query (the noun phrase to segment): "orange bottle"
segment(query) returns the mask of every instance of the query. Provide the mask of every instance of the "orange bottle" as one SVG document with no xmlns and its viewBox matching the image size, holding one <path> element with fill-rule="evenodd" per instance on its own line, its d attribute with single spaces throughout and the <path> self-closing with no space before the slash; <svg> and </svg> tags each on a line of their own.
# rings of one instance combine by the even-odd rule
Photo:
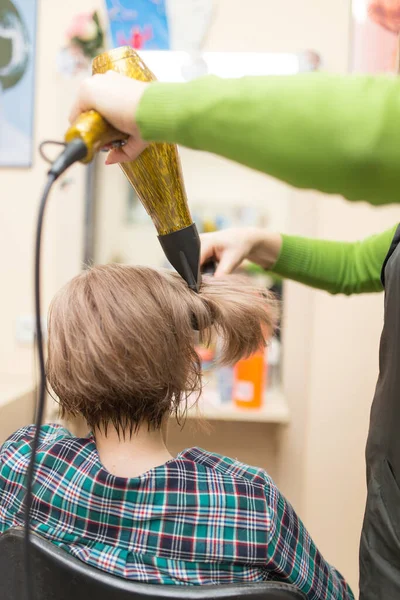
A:
<svg viewBox="0 0 400 600">
<path fill-rule="evenodd" d="M 263 404 L 264 396 L 266 385 L 267 370 L 266 357 L 266 351 L 264 347 L 246 359 L 241 360 L 235 365 L 234 372 L 233 399 L 235 405 L 239 408 L 250 409 L 260 409 Z"/>
</svg>

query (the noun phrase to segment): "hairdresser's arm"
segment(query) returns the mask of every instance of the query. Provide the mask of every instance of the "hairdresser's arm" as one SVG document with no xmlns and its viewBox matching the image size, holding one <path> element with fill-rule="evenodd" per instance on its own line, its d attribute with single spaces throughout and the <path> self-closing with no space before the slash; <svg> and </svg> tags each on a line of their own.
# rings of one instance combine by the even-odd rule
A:
<svg viewBox="0 0 400 600">
<path fill-rule="evenodd" d="M 225 80 L 210 76 L 188 83 L 152 83 L 143 91 L 136 115 L 136 120 L 143 138 L 148 141 L 167 141 L 221 155 L 278 178 L 300 188 L 313 188 L 329 193 L 339 193 L 351 200 L 366 200 L 373 204 L 385 204 L 400 201 L 400 78 L 385 76 L 344 76 L 315 73 L 292 76 L 249 77 L 237 80 Z"/>
<path fill-rule="evenodd" d="M 300 282 L 309 286 L 327 291 L 332 294 L 343 294 L 347 295 L 382 291 L 381 272 L 384 261 L 390 247 L 396 228 L 396 226 L 380 234 L 371 236 L 361 241 L 353 242 L 344 242 L 310 239 L 293 236 L 282 235 L 282 249 L 277 261 L 271 270 L 285 278 Z"/>
<path fill-rule="evenodd" d="M 363 240 L 351 243 L 313 239 L 272 233 L 260 228 L 248 228 L 228 230 L 202 235 L 202 263 L 213 257 L 218 261 L 217 276 L 231 272 L 246 258 L 267 270 L 272 271 L 284 278 L 294 280 L 309 286 L 327 291 L 333 294 L 352 294 L 382 291 L 382 285 L 380 277 L 383 263 L 387 254 L 397 226 L 395 226 L 380 234 L 369 237 Z"/>
</svg>

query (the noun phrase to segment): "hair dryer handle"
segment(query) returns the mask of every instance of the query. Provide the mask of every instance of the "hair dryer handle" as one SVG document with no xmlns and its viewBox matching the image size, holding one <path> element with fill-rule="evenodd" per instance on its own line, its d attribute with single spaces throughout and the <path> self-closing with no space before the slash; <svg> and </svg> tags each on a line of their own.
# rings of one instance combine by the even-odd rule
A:
<svg viewBox="0 0 400 600">
<path fill-rule="evenodd" d="M 65 135 L 65 142 L 69 143 L 76 139 L 82 140 L 87 149 L 87 153 L 85 157 L 81 162 L 88 163 L 93 159 L 95 153 L 104 147 L 111 144 L 122 145 L 124 141 L 128 138 L 128 135 L 122 133 L 113 127 L 96 111 L 90 110 L 79 115 L 75 122 L 68 130 Z"/>
</svg>

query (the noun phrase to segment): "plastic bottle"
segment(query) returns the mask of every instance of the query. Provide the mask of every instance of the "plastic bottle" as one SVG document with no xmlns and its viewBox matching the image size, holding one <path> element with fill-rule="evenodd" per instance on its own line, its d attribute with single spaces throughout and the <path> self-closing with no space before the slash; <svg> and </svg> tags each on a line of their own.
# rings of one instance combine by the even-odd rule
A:
<svg viewBox="0 0 400 600">
<path fill-rule="evenodd" d="M 233 398 L 236 407 L 246 409 L 261 409 L 264 399 L 264 392 L 266 387 L 267 367 L 265 356 L 265 348 L 263 347 L 247 359 L 240 360 L 236 365 L 234 369 L 234 375 Z"/>
<path fill-rule="evenodd" d="M 219 367 L 217 371 L 218 392 L 219 394 L 221 404 L 227 404 L 231 403 L 233 398 L 234 376 L 234 367 L 225 366 L 223 367 Z"/>
<path fill-rule="evenodd" d="M 221 404 L 227 404 L 232 403 L 233 397 L 234 369 L 232 366 L 218 366 L 216 370 L 217 385 L 217 389 L 219 398 Z M 218 337 L 216 344 L 216 357 L 217 361 L 221 358 L 221 341 Z"/>
</svg>

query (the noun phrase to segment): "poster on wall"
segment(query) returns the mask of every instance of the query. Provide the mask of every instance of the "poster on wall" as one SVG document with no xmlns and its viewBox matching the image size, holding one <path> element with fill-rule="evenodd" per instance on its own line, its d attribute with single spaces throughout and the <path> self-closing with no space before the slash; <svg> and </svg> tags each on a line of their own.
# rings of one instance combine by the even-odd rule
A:
<svg viewBox="0 0 400 600">
<path fill-rule="evenodd" d="M 116 47 L 128 45 L 137 50 L 170 50 L 168 21 L 166 11 L 165 0 L 106 0 L 106 5 L 109 23 L 110 40 L 112 47 Z"/>
<path fill-rule="evenodd" d="M 352 71 L 360 73 L 394 73 L 398 71 L 398 57 L 400 22 L 400 0 L 352 0 L 353 29 L 352 34 L 352 50 L 351 63 Z"/>
<path fill-rule="evenodd" d="M 32 164 L 34 93 L 36 13 L 36 0 L 0 0 L 0 167 L 28 167 Z"/>
</svg>

